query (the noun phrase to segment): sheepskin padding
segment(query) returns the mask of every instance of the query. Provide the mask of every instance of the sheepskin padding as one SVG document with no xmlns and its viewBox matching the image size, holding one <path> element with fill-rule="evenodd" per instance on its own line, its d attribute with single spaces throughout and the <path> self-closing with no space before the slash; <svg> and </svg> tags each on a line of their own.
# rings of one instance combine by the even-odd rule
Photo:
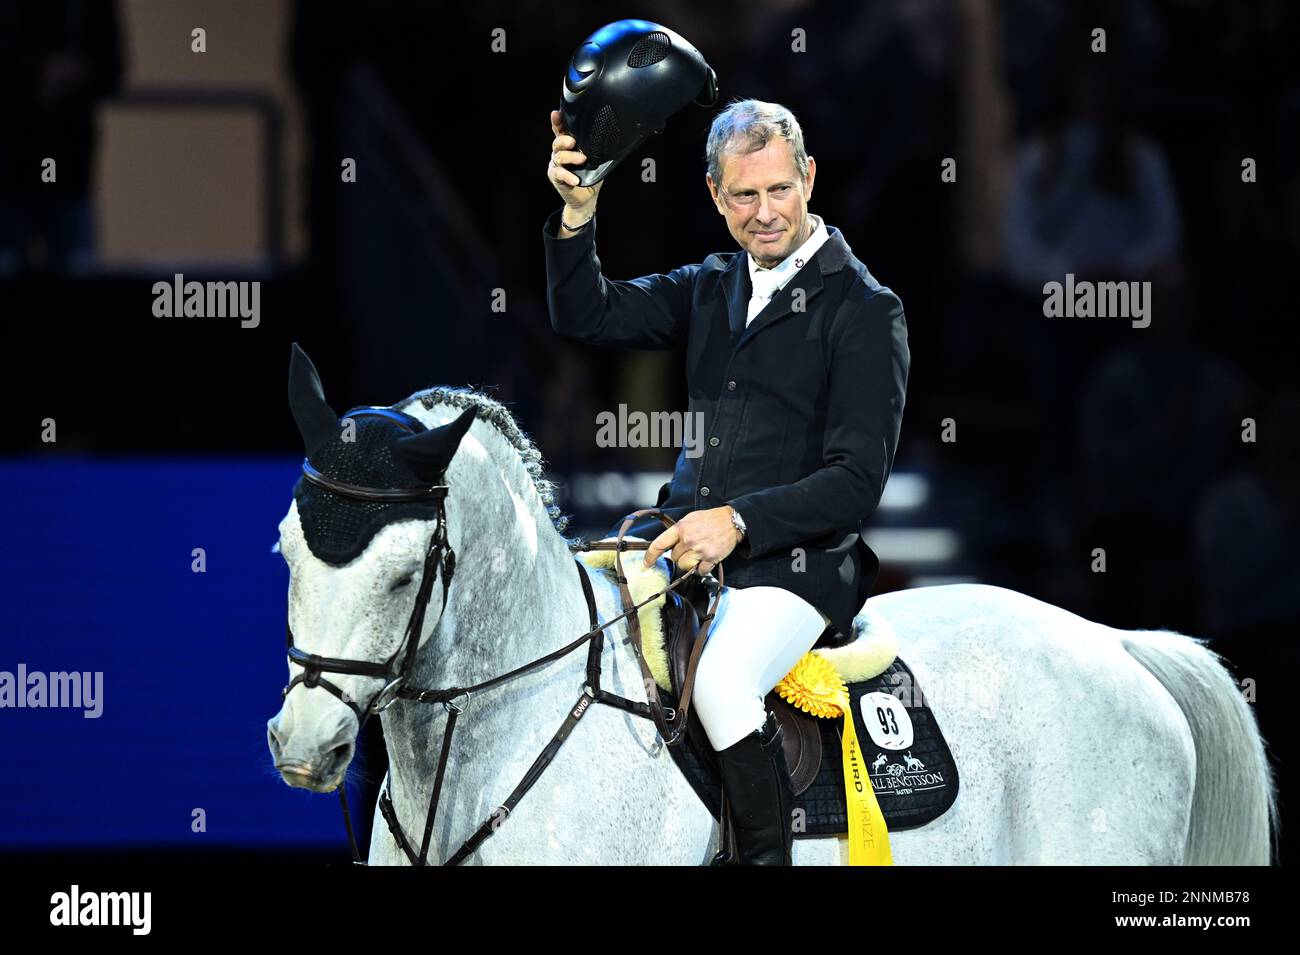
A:
<svg viewBox="0 0 1300 955">
<path fill-rule="evenodd" d="M 888 621 L 870 606 L 865 606 L 854 619 L 854 639 L 843 647 L 815 649 L 811 651 L 829 661 L 847 685 L 868 680 L 885 671 L 898 655 L 897 635 Z M 642 633 L 643 651 L 647 664 L 660 690 L 672 692 L 662 616 L 664 601 L 662 595 L 637 611 Z M 668 560 L 662 557 L 651 567 L 645 568 L 642 551 L 626 551 L 623 555 L 623 568 L 628 580 L 628 587 L 634 603 L 639 603 L 667 586 L 669 579 Z M 615 552 L 611 550 L 580 552 L 576 555 L 591 571 L 606 574 L 612 583 L 615 579 Z M 625 542 L 643 539 L 626 535 Z"/>
</svg>

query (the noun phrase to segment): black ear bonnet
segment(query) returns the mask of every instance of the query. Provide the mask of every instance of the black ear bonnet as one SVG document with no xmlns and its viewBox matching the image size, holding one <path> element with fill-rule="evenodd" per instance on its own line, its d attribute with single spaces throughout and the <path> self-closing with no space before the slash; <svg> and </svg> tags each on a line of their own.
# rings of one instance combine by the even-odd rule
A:
<svg viewBox="0 0 1300 955">
<path fill-rule="evenodd" d="M 310 452 L 307 460 L 328 478 L 372 488 L 412 487 L 431 483 L 418 475 L 395 449 L 399 438 L 429 430 L 418 419 L 392 408 L 354 408 L 341 418 L 339 433 Z M 347 497 L 300 477 L 293 490 L 308 547 L 316 557 L 333 565 L 343 565 L 357 558 L 381 528 L 395 521 L 409 519 L 434 520 L 442 503 L 438 498 L 420 501 L 376 502 Z M 354 441 L 343 441 L 343 418 L 354 421 Z"/>
</svg>

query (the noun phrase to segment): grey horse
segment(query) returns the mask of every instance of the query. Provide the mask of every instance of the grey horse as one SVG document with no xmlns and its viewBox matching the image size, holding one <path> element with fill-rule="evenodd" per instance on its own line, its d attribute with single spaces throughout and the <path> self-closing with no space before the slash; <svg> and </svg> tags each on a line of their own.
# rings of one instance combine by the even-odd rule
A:
<svg viewBox="0 0 1300 955">
<path fill-rule="evenodd" d="M 1223 661 L 1199 639 L 1167 631 L 1117 631 L 1003 587 L 963 584 L 920 588 L 872 597 L 867 604 L 890 623 L 961 768 L 963 786 L 955 804 L 932 824 L 890 835 L 894 864 L 1078 864 L 1101 865 L 1268 864 L 1276 837 L 1276 791 L 1253 712 Z M 465 861 L 471 864 L 703 864 L 716 852 L 717 825 L 676 766 L 650 720 L 609 706 L 593 705 L 536 783 L 507 816 L 496 810 L 567 716 L 585 680 L 585 648 L 469 697 L 456 726 L 429 850 L 430 863 L 443 862 L 496 811 L 492 833 Z M 439 586 L 432 589 L 410 680 L 420 687 L 471 686 L 564 647 L 589 628 L 588 613 L 564 524 L 538 452 L 501 404 L 472 390 L 433 388 L 391 406 L 435 430 L 474 410 L 473 419 L 446 463 L 446 536 L 457 557 L 445 603 Z M 276 549 L 290 565 L 288 619 L 297 647 L 320 656 L 383 662 L 397 654 L 436 519 L 406 518 L 383 523 L 356 558 L 340 566 L 314 556 L 296 500 L 280 524 Z M 267 729 L 275 766 L 288 785 L 324 793 L 342 786 L 354 753 L 358 712 L 336 695 L 315 688 L 289 693 Z M 403 830 L 418 838 L 424 828 L 448 710 L 399 699 L 381 714 L 391 770 L 384 782 Z M 623 621 L 605 631 L 601 685 L 620 696 L 644 701 L 641 672 Z M 290 386 L 296 417 L 338 423 L 312 371 Z M 796 865 L 848 864 L 845 836 L 796 838 Z M 376 812 L 368 854 L 371 864 L 408 864 L 385 820 Z M 385 685 L 379 677 L 331 675 L 350 700 L 370 701 Z M 615 584 L 600 573 L 591 575 L 602 622 L 621 611 Z"/>
</svg>

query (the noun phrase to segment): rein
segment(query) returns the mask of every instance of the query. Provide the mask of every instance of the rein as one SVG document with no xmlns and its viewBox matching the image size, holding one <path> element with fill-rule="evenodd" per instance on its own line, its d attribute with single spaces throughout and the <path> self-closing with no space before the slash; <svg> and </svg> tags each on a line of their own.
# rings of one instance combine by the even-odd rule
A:
<svg viewBox="0 0 1300 955">
<path fill-rule="evenodd" d="M 564 721 L 510 794 L 443 865 L 458 865 L 491 836 L 547 768 L 579 720 L 584 716 L 593 702 L 607 704 L 655 721 L 668 746 L 681 740 L 689 711 L 686 696 L 676 710 L 662 706 L 655 686 L 649 704 L 634 701 L 600 688 L 603 630 L 625 618 L 635 622 L 636 611 L 695 576 L 693 570 L 682 574 L 659 592 L 629 607 L 630 597 L 624 600 L 625 611 L 601 624 L 586 566 L 574 557 L 588 610 L 592 628 L 569 644 L 507 673 L 472 686 L 441 689 L 400 689 L 398 697 L 421 703 L 442 703 L 449 713 L 439 758 L 423 836 L 418 854 L 407 838 L 399 822 L 386 785 L 379 798 L 379 808 L 393 836 L 412 865 L 427 866 L 427 854 L 455 726 L 465 707 L 455 704 L 454 698 L 474 692 L 506 681 L 563 656 L 589 640 L 586 682 Z M 649 542 L 624 542 L 621 531 L 617 542 L 592 542 L 575 548 L 580 551 L 613 549 L 617 551 L 649 549 Z M 721 592 L 721 584 L 713 595 L 692 656 L 697 658 L 705 643 Z M 644 674 L 650 675 L 642 655 L 638 626 L 635 645 Z M 355 863 L 363 864 L 349 825 L 349 835 Z M 346 819 L 346 799 L 340 786 Z M 620 587 L 625 590 L 626 578 L 621 578 Z M 654 687 L 652 676 L 647 685 Z"/>
<path fill-rule="evenodd" d="M 443 604 L 438 622 L 446 608 L 450 582 L 455 570 L 455 554 L 447 538 L 445 504 L 448 486 L 442 483 L 424 487 L 388 489 L 367 488 L 326 477 L 304 460 L 303 473 L 308 480 L 343 496 L 382 502 L 437 499 L 437 525 L 426 554 L 419 592 L 401 644 L 387 663 L 323 657 L 296 649 L 288 626 L 288 657 L 305 669 L 282 690 L 282 701 L 298 683 L 310 688 L 321 686 L 347 704 L 359 718 L 359 734 L 369 717 L 387 709 L 398 700 L 443 705 L 448 714 L 422 839 L 417 853 L 401 826 L 389 792 L 388 775 L 378 805 L 393 837 L 413 866 L 425 866 L 456 720 L 466 710 L 472 693 L 504 682 L 565 655 L 590 640 L 585 679 L 581 692 L 562 724 L 510 794 L 444 864 L 459 865 L 493 833 L 547 768 L 572 730 L 594 702 L 607 704 L 652 720 L 666 745 L 676 745 L 684 736 L 697 664 L 708 636 L 723 589 L 721 566 L 715 567 L 718 577 L 700 577 L 712 594 L 693 647 L 678 708 L 664 708 L 644 656 L 638 610 L 696 576 L 695 569 L 682 574 L 657 593 L 638 603 L 633 603 L 621 559 L 622 551 L 649 549 L 650 542 L 623 540 L 628 528 L 641 516 L 654 516 L 669 528 L 676 522 L 654 507 L 628 514 L 615 540 L 579 544 L 575 551 L 615 550 L 616 577 L 624 612 L 601 624 L 587 567 L 574 556 L 589 615 L 590 629 L 568 645 L 501 675 L 471 686 L 439 689 L 408 686 L 406 682 L 413 669 L 434 578 L 442 571 Z M 647 690 L 647 703 L 633 701 L 600 688 L 603 630 L 626 618 Z M 321 676 L 324 671 L 389 680 L 365 708 L 358 707 L 348 694 Z M 338 789 L 342 814 L 355 864 L 368 865 L 358 849 L 343 781 Z M 387 409 L 365 409 L 348 414 L 375 414 L 394 419 L 396 415 Z M 405 645 L 406 651 L 399 669 L 393 666 Z M 464 704 L 455 702 L 464 694 Z"/>
</svg>

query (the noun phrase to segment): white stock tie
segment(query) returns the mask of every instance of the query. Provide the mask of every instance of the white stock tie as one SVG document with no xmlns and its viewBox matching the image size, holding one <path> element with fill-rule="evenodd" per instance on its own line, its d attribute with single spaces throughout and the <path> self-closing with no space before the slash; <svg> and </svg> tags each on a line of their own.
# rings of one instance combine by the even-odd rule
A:
<svg viewBox="0 0 1300 955">
<path fill-rule="evenodd" d="M 779 282 L 779 278 L 773 274 L 771 270 L 759 270 L 752 276 L 753 292 L 753 297 L 761 300 L 764 306 L 773 296 L 777 290 Z"/>
</svg>

